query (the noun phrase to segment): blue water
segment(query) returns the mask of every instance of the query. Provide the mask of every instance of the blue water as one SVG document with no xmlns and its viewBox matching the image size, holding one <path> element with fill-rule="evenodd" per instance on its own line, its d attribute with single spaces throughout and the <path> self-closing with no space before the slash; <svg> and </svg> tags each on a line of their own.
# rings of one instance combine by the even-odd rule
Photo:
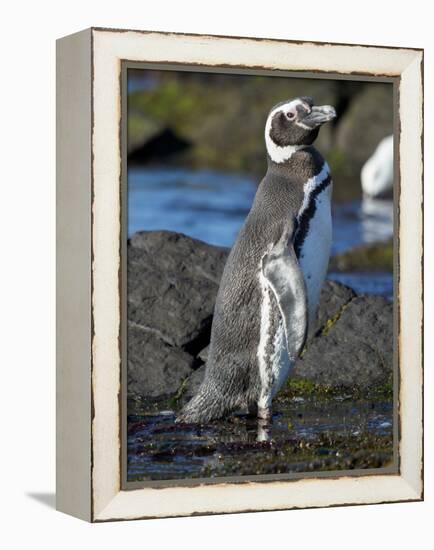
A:
<svg viewBox="0 0 434 550">
<path fill-rule="evenodd" d="M 203 170 L 195 171 L 176 169 L 152 169 L 133 168 L 128 170 L 128 235 L 144 229 L 165 229 L 180 232 L 215 245 L 231 247 L 242 224 L 250 209 L 256 190 L 254 183 L 251 179 L 236 175 Z"/>
<path fill-rule="evenodd" d="M 257 182 L 247 176 L 208 170 L 190 170 L 170 167 L 152 168 L 133 167 L 128 170 L 128 236 L 138 231 L 164 229 L 180 232 L 215 245 L 230 247 L 235 240 L 239 230 L 249 211 L 257 188 Z M 339 253 L 361 244 L 382 241 L 390 238 L 393 234 L 393 205 L 391 201 L 373 199 L 333 205 L 333 241 L 332 254 Z M 359 293 L 371 293 L 380 294 L 391 298 L 393 294 L 392 274 L 388 273 L 354 273 L 349 274 L 330 274 L 330 278 L 340 281 L 352 287 Z"/>
</svg>

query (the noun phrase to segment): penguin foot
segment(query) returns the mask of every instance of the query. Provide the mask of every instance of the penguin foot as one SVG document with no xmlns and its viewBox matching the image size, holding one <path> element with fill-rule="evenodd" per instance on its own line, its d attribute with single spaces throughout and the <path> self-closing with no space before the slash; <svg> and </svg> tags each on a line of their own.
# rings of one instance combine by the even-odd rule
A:
<svg viewBox="0 0 434 550">
<path fill-rule="evenodd" d="M 265 421 L 270 422 L 272 418 L 272 412 L 271 407 L 267 407 L 261 408 L 263 407 L 258 407 L 258 409 L 257 413 L 258 419 Z"/>
</svg>

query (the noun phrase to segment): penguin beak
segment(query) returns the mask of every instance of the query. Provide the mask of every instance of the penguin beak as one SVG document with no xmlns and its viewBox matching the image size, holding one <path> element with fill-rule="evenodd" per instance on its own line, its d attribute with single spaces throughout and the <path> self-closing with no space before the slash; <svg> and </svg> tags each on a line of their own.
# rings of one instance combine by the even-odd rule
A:
<svg viewBox="0 0 434 550">
<path fill-rule="evenodd" d="M 312 129 L 317 127 L 336 118 L 336 112 L 333 106 L 327 105 L 322 106 L 313 106 L 310 113 L 302 119 L 302 123 Z"/>
</svg>

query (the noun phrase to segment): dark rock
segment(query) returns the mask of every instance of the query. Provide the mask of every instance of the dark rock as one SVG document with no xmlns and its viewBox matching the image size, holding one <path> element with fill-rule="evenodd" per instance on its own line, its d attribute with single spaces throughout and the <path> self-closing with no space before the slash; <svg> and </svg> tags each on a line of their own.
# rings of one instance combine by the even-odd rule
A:
<svg viewBox="0 0 434 550">
<path fill-rule="evenodd" d="M 171 347 L 150 331 L 145 330 L 129 323 L 128 330 L 128 393 L 149 397 L 157 397 L 175 394 L 185 379 L 193 372 L 194 358 L 183 350 Z"/>
<path fill-rule="evenodd" d="M 165 128 L 166 126 L 163 121 L 152 118 L 143 114 L 136 116 L 131 113 L 131 119 L 128 129 L 127 150 L 128 155 L 129 155 L 161 133 Z"/>
<path fill-rule="evenodd" d="M 165 128 L 159 133 L 151 138 L 128 155 L 128 162 L 132 164 L 139 164 L 148 162 L 156 159 L 160 160 L 167 157 L 183 151 L 191 147 L 191 143 L 182 137 L 178 135 L 170 128 Z"/>
<path fill-rule="evenodd" d="M 393 305 L 385 299 L 379 296 L 360 296 L 354 298 L 342 308 L 340 316 L 329 325 L 325 326 L 323 333 L 314 338 L 309 344 L 302 358 L 298 360 L 292 375 L 310 380 L 316 383 L 337 386 L 357 387 L 366 389 L 388 383 L 391 379 L 393 359 Z"/>
<path fill-rule="evenodd" d="M 318 310 L 317 330 L 321 329 L 341 311 L 342 307 L 355 297 L 356 293 L 349 287 L 334 281 L 327 280 L 322 288 Z"/>
<path fill-rule="evenodd" d="M 206 366 L 207 365 L 203 364 L 190 375 L 186 383 L 185 390 L 182 394 L 183 399 L 186 401 L 188 400 L 196 394 L 204 378 Z"/>
<path fill-rule="evenodd" d="M 128 319 L 143 328 L 152 332 L 169 345 L 183 348 L 194 356 L 208 344 L 214 305 L 220 279 L 228 253 L 226 249 L 216 247 L 180 234 L 167 231 L 137 232 L 130 240 L 128 247 Z"/>
</svg>

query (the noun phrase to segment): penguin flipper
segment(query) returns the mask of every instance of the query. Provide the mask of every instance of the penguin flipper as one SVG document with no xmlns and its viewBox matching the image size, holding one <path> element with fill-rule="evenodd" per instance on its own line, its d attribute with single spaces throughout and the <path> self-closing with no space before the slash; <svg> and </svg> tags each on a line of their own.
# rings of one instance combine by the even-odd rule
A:
<svg viewBox="0 0 434 550">
<path fill-rule="evenodd" d="M 291 360 L 295 360 L 303 348 L 307 335 L 308 321 L 307 298 L 305 283 L 294 249 L 292 240 L 293 236 L 292 227 L 286 228 L 278 242 L 274 245 L 270 252 L 265 255 L 262 260 L 262 272 L 275 296 L 283 321 L 289 358 Z"/>
</svg>

